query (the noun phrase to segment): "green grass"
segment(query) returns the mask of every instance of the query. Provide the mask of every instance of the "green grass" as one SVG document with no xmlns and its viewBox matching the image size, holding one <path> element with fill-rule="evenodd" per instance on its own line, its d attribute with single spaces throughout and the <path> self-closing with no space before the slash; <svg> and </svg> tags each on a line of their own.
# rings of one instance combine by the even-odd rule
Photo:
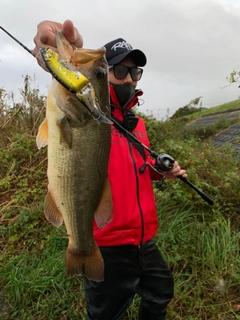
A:
<svg viewBox="0 0 240 320">
<path fill-rule="evenodd" d="M 5 227 L 1 227 L 2 234 L 6 236 L 2 239 L 8 242 L 8 247 L 1 255 L 1 275 L 0 284 L 3 289 L 2 294 L 5 300 L 5 305 L 7 310 L 6 319 L 76 319 L 79 313 L 84 315 L 84 298 L 81 277 L 67 278 L 64 272 L 64 258 L 67 245 L 66 235 L 64 226 L 59 229 L 55 229 L 50 226 L 48 222 L 43 220 L 42 213 L 38 212 L 33 216 L 34 212 L 29 211 L 21 212 L 17 221 L 9 224 Z M 30 230 L 32 225 L 35 225 L 34 232 Z"/>
<path fill-rule="evenodd" d="M 164 207 L 159 201 L 159 232 L 156 238 L 158 245 L 170 267 L 173 269 L 175 280 L 175 296 L 170 305 L 169 312 L 169 319 L 237 319 L 235 306 L 239 301 L 239 292 L 240 288 L 239 275 L 240 266 L 239 257 L 239 249 L 240 231 L 232 233 L 232 228 L 230 220 L 225 218 L 220 214 L 214 214 L 210 217 L 200 210 L 190 206 L 177 209 Z M 165 216 L 168 211 L 168 217 Z"/>
</svg>

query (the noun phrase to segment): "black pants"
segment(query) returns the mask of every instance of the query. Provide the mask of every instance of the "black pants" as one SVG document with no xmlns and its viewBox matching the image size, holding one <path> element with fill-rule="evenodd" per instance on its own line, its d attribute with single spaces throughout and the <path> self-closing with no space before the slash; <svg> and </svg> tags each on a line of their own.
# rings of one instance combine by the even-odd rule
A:
<svg viewBox="0 0 240 320">
<path fill-rule="evenodd" d="M 140 247 L 129 245 L 113 247 L 101 247 L 100 249 L 105 262 L 105 280 L 102 282 L 91 281 L 85 278 L 85 289 L 86 305 L 88 316 L 88 320 L 120 320 L 134 298 L 135 292 L 141 296 L 141 301 L 139 311 L 139 320 L 165 320 L 167 306 L 173 296 L 173 277 L 171 272 L 166 265 L 157 247 L 151 239 Z"/>
</svg>

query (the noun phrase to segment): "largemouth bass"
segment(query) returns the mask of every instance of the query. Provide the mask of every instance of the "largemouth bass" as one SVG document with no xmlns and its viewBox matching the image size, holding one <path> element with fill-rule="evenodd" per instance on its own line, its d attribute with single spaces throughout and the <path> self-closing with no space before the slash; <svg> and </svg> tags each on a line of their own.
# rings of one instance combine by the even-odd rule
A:
<svg viewBox="0 0 240 320">
<path fill-rule="evenodd" d="M 44 204 L 44 213 L 47 220 L 58 228 L 64 222 L 68 234 L 69 242 L 66 254 L 66 275 L 83 274 L 91 280 L 100 281 L 104 280 L 104 262 L 93 236 L 93 226 L 94 218 L 99 227 L 105 226 L 112 218 L 112 197 L 107 172 L 110 147 L 110 140 L 111 126 L 105 122 L 99 124 L 83 103 L 75 95 L 65 88 L 57 81 L 53 79 L 48 92 L 46 112 L 46 118 L 40 126 L 36 140 L 38 148 L 48 145 L 48 192 Z M 99 105 L 103 114 L 110 120 L 110 113 L 108 83 L 108 69 L 104 54 L 106 49 L 102 48 L 97 50 L 79 49 L 73 49 L 60 32 L 57 35 L 57 47 L 59 55 L 68 63 L 74 65 L 89 81 L 94 90 Z"/>
</svg>

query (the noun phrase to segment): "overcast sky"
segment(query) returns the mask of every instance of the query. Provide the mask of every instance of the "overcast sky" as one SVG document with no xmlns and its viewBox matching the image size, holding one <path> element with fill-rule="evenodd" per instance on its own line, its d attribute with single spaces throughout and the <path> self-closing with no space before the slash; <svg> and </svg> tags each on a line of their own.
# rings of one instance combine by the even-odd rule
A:
<svg viewBox="0 0 240 320">
<path fill-rule="evenodd" d="M 240 0 L 114 0 L 92 0 L 82 1 L 70 0 L 66 1 L 52 0 L 31 1 L 27 0 L 0 0 L 0 25 L 31 49 L 34 47 L 33 39 L 36 33 L 38 23 L 43 20 L 51 20 L 61 22 L 67 19 L 71 19 L 84 37 L 84 47 L 97 48 L 114 39 L 121 37 L 146 54 L 148 61 L 142 80 L 137 84 L 144 92 L 144 102 L 138 110 L 161 119 L 171 116 L 177 109 L 189 103 L 191 99 L 202 96 L 203 107 L 211 107 L 237 99 L 240 94 L 240 90 L 236 84 L 229 86 L 226 77 L 234 70 L 240 70 Z M 41 69 L 31 55 L 0 30 L 0 87 L 13 92 L 18 97 L 19 88 L 23 88 L 23 76 L 27 74 L 35 79 L 34 87 L 40 89 L 43 94 L 47 94 L 47 89 L 51 79 L 50 75 Z"/>
</svg>

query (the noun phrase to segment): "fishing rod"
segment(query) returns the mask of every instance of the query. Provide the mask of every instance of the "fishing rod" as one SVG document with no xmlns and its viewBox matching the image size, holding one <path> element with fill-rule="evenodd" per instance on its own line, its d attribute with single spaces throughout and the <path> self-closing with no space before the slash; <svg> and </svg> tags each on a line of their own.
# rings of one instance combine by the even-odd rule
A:
<svg viewBox="0 0 240 320">
<path fill-rule="evenodd" d="M 146 150 L 150 155 L 152 157 L 156 160 L 156 164 L 155 167 L 151 167 L 155 170 L 160 173 L 171 170 L 174 166 L 174 164 L 175 160 L 170 156 L 166 154 L 159 154 L 149 148 L 144 144 L 134 135 L 129 131 L 122 126 L 118 121 L 112 117 L 111 116 L 111 121 L 115 124 L 122 130 L 126 133 Z M 195 186 L 186 178 L 185 178 L 181 176 L 177 176 L 179 179 L 188 185 L 199 194 L 202 198 L 204 200 L 210 204 L 210 205 L 214 205 L 214 201 L 207 195 L 202 191 L 200 190 Z M 22 43 L 13 36 L 1 26 L 0 25 L 0 29 L 1 29 L 21 46 L 29 53 L 34 57 L 33 52 Z M 145 169 L 147 165 L 151 165 L 149 163 L 145 163 L 144 166 L 139 169 L 140 173 L 144 172 Z M 156 183 L 158 187 L 162 185 L 163 179 Z"/>
<path fill-rule="evenodd" d="M 112 117 L 111 118 L 111 119 L 119 128 L 125 132 L 133 139 L 138 143 L 156 160 L 156 164 L 155 167 L 151 167 L 161 173 L 173 169 L 175 160 L 170 156 L 168 154 L 164 154 L 164 153 L 159 154 L 149 148 L 144 144 L 134 135 L 126 129 L 117 121 Z M 189 186 L 199 194 L 202 198 L 204 200 L 210 204 L 211 205 L 215 204 L 213 199 L 212 199 L 202 191 L 200 190 L 195 186 L 186 178 L 181 176 L 177 176 L 177 179 L 178 178 Z M 140 168 L 140 173 L 144 172 L 145 169 L 148 164 L 149 163 L 145 163 L 143 167 Z M 161 179 L 157 185 L 159 187 L 160 187 L 163 181 Z"/>
</svg>

